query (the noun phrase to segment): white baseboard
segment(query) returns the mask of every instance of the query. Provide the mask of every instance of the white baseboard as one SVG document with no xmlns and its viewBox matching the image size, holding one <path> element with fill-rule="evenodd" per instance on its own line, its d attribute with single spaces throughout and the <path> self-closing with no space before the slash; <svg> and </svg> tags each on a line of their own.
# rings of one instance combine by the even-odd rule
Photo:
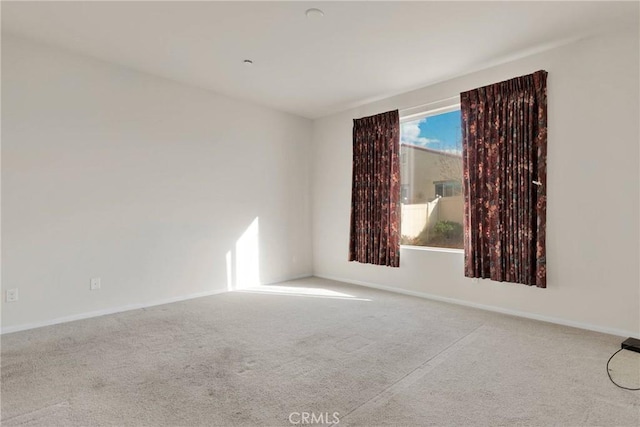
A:
<svg viewBox="0 0 640 427">
<path fill-rule="evenodd" d="M 60 317 L 53 319 L 5 327 L 1 327 L 0 334 L 5 334 L 43 327 L 63 323 L 118 313 L 133 310 L 152 307 L 177 302 L 214 295 L 231 292 L 225 289 L 221 290 L 209 291 L 168 298 L 153 301 L 149 302 L 132 304 L 72 315 Z M 268 283 L 262 283 L 262 285 L 266 285 L 304 278 L 311 277 L 311 274 L 304 274 L 298 276 L 288 277 L 278 281 L 271 281 Z"/>
<path fill-rule="evenodd" d="M 407 295 L 464 306 L 476 308 L 488 311 L 520 317 L 566 326 L 598 332 L 623 337 L 631 337 L 640 338 L 640 333 L 621 329 L 605 327 L 559 318 L 541 315 L 533 313 L 503 308 L 501 307 L 481 304 L 463 300 L 426 293 L 413 291 L 356 280 L 341 278 L 327 275 L 315 274 L 316 278 L 317 277 L 385 291 Z"/>
<path fill-rule="evenodd" d="M 604 327 L 553 317 L 499 307 L 481 304 L 463 300 L 386 286 L 368 282 L 318 274 L 304 274 L 262 284 L 265 285 L 306 278 L 313 276 L 330 280 L 407 295 L 464 306 L 551 323 L 624 337 L 633 337 L 640 338 L 640 333 L 614 328 Z M 0 328 L 0 334 L 5 334 L 79 320 L 161 305 L 224 293 L 228 290 L 218 290 L 198 293 L 152 301 L 147 303 L 140 303 L 66 316 L 54 319 Z"/>
<path fill-rule="evenodd" d="M 152 301 L 153 302 L 131 304 L 117 307 L 88 312 L 42 321 L 6 327 L 2 327 L 1 334 L 5 334 L 64 323 L 79 320 L 123 312 L 133 310 L 145 308 L 182 301 L 197 298 L 219 294 L 227 292 L 226 290 L 217 290 L 198 293 L 175 297 Z"/>
</svg>

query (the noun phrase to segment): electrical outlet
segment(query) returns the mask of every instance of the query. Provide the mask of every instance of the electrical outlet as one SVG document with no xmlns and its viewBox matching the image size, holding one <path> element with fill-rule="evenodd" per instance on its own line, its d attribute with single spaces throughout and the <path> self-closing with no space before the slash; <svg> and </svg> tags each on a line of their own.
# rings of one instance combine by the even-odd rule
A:
<svg viewBox="0 0 640 427">
<path fill-rule="evenodd" d="M 101 279 L 99 278 L 92 278 L 90 282 L 90 290 L 99 290 L 101 287 Z"/>
<path fill-rule="evenodd" d="M 18 290 L 17 288 L 15 289 L 10 289 L 6 291 L 6 302 L 13 302 L 18 301 L 19 293 L 18 295 Z"/>
</svg>

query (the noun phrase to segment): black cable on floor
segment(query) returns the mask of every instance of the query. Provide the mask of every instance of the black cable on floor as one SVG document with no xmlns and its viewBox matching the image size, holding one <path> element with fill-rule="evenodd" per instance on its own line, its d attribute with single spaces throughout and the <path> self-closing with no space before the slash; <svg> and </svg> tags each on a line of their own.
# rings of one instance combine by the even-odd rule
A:
<svg viewBox="0 0 640 427">
<path fill-rule="evenodd" d="M 613 357 L 623 350 L 622 348 L 618 350 L 609 358 L 609 359 L 606 366 L 608 376 L 611 382 L 618 387 L 627 390 L 636 391 L 640 390 L 640 388 L 630 388 L 622 386 L 616 383 L 611 376 L 609 370 L 609 364 Z"/>
</svg>

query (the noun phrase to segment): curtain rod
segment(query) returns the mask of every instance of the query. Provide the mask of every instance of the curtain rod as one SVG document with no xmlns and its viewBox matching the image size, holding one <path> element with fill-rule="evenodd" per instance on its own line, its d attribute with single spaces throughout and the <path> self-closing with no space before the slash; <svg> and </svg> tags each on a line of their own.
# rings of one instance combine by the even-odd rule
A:
<svg viewBox="0 0 640 427">
<path fill-rule="evenodd" d="M 413 110 L 418 108 L 427 107 L 431 105 L 442 103 L 448 101 L 457 100 L 461 99 L 460 98 L 459 94 L 455 96 L 451 97 L 434 101 L 427 103 L 409 107 L 404 108 L 399 110 L 400 113 L 405 112 L 409 110 Z"/>
</svg>

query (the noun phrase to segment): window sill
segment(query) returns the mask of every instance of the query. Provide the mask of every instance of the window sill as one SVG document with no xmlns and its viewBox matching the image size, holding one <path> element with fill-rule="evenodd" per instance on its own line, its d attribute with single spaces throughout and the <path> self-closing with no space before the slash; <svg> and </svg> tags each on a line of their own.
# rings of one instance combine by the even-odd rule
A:
<svg viewBox="0 0 640 427">
<path fill-rule="evenodd" d="M 464 249 L 445 248 L 425 246 L 404 245 L 400 245 L 401 250 L 407 250 L 427 251 L 436 252 L 457 253 L 464 254 Z"/>
</svg>

